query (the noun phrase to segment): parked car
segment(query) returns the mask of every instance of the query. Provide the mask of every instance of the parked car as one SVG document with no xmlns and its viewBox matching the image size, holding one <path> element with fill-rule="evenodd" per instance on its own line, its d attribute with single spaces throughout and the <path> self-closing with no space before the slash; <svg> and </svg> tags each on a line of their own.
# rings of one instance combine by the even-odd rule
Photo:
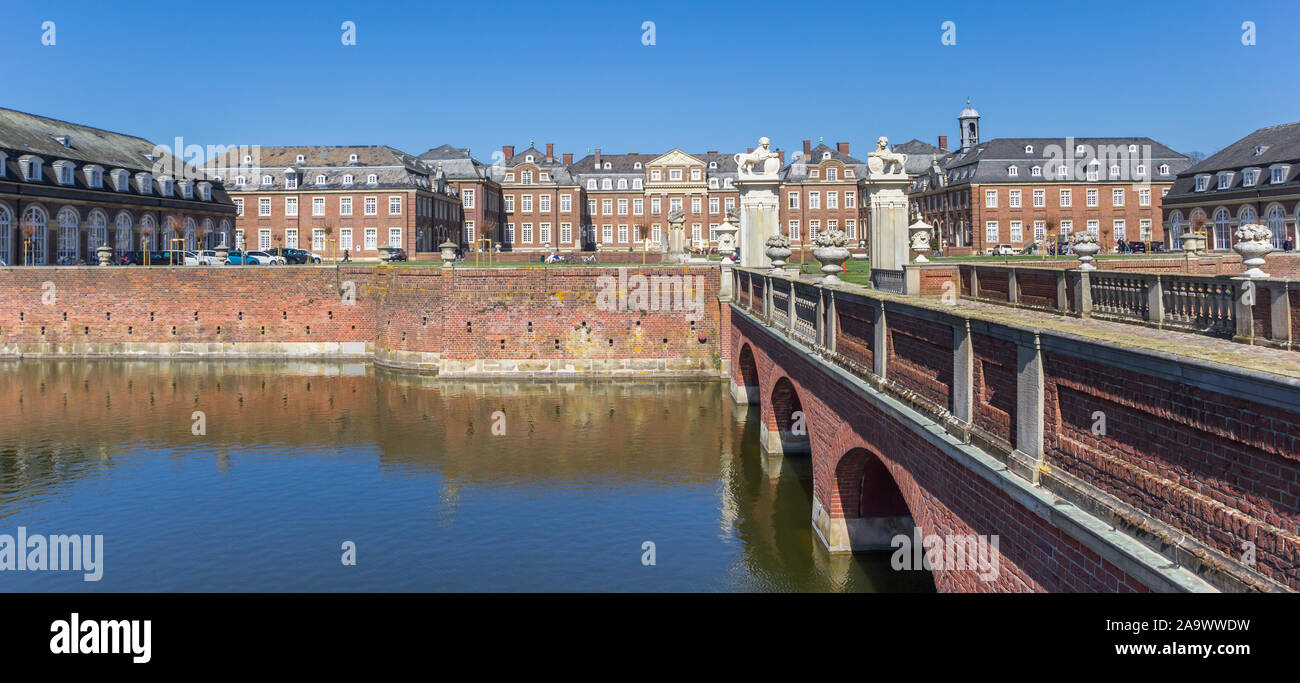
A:
<svg viewBox="0 0 1300 683">
<path fill-rule="evenodd" d="M 311 255 L 305 250 L 294 248 L 273 248 L 266 251 L 270 254 L 279 258 L 281 263 L 290 264 L 305 264 L 311 262 Z"/>
<path fill-rule="evenodd" d="M 169 251 L 163 250 L 134 250 L 123 252 L 118 259 L 119 265 L 169 265 L 171 262 L 171 255 Z"/>
<path fill-rule="evenodd" d="M 198 252 L 197 253 L 197 260 L 199 265 L 220 265 L 222 264 L 215 250 L 203 250 Z"/>
<path fill-rule="evenodd" d="M 408 261 L 409 257 L 404 248 L 398 247 L 390 247 L 390 261 Z"/>
<path fill-rule="evenodd" d="M 999 244 L 990 252 L 994 255 L 1001 255 L 1005 256 L 1014 255 L 1016 252 L 1013 246 L 1009 244 Z"/>
<path fill-rule="evenodd" d="M 323 258 L 320 254 L 313 252 L 309 252 L 310 262 L 314 264 L 319 264 L 323 262 Z"/>
<path fill-rule="evenodd" d="M 262 265 L 279 265 L 284 263 L 283 258 L 272 254 L 266 251 L 252 251 L 248 252 L 248 257 L 255 259 Z"/>
<path fill-rule="evenodd" d="M 1129 242 L 1129 253 L 1147 253 L 1147 244 L 1141 241 Z"/>
<path fill-rule="evenodd" d="M 1162 253 L 1166 252 L 1166 248 L 1164 244 L 1160 242 L 1152 242 L 1151 245 L 1151 253 Z"/>
<path fill-rule="evenodd" d="M 228 263 L 231 265 L 258 265 L 262 262 L 256 258 L 244 252 L 236 250 L 233 250 L 228 253 Z"/>
</svg>

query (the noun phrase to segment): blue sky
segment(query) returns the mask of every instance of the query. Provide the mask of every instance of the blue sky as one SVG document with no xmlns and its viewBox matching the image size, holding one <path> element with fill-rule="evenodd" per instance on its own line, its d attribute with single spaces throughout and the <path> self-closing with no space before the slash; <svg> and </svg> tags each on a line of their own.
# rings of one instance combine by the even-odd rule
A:
<svg viewBox="0 0 1300 683">
<path fill-rule="evenodd" d="M 607 152 L 741 150 L 767 134 L 778 148 L 797 149 L 802 139 L 849 140 L 858 154 L 881 134 L 898 143 L 915 137 L 933 143 L 941 133 L 957 141 L 956 115 L 968 96 L 983 116 L 982 137 L 1146 135 L 1183 152 L 1217 150 L 1256 128 L 1300 119 L 1300 96 L 1292 47 L 1300 21 L 1300 2 L 1270 2 L 781 2 L 423 2 L 16 2 L 5 0 L 0 31 L 0 105 L 145 137 L 162 144 L 182 135 L 187 144 L 388 144 L 415 154 L 445 142 L 468 147 L 485 162 L 503 144 L 553 143 L 580 157 L 596 146 Z M 1257 45 L 1242 46 L 1242 21 L 1255 22 Z M 355 21 L 357 45 L 343 46 L 340 25 Z M 956 23 L 956 46 L 941 45 L 944 21 Z M 41 45 L 44 21 L 55 21 L 55 46 Z M 656 45 L 642 45 L 644 21 L 654 21 Z"/>
</svg>

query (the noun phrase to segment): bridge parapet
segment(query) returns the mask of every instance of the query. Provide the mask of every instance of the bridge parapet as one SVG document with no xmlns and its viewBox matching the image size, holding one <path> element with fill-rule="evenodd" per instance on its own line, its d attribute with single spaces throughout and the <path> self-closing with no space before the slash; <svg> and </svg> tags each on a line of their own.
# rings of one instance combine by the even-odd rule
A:
<svg viewBox="0 0 1300 683">
<path fill-rule="evenodd" d="M 1078 319 L 1019 309 L 996 309 L 968 303 L 896 295 L 849 284 L 824 285 L 755 269 L 735 270 L 735 321 L 757 323 L 839 385 L 860 382 L 924 415 L 948 437 L 986 453 L 1022 482 L 1126 535 L 1221 590 L 1300 590 L 1300 363 L 1245 357 L 1233 343 L 1167 332 L 1163 346 Z M 961 272 L 970 283 L 997 276 L 1011 299 L 1053 290 L 1060 295 L 1047 309 L 1070 303 L 1069 273 L 1051 272 L 1053 288 L 1026 284 L 1039 272 L 980 266 Z M 818 500 L 831 516 L 853 516 L 821 495 L 839 484 L 822 481 Z M 1159 299 L 1128 294 L 1124 316 Z M 1181 278 L 1124 273 L 1129 282 L 1181 282 Z M 803 386 L 825 386 L 827 382 L 807 380 Z"/>
</svg>

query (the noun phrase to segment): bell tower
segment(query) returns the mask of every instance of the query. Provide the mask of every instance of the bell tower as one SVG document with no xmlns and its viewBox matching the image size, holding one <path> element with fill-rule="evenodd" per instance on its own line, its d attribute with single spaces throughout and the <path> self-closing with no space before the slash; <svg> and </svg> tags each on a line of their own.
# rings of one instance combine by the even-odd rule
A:
<svg viewBox="0 0 1300 683">
<path fill-rule="evenodd" d="M 980 117 L 979 113 L 970 106 L 970 99 L 967 98 L 966 108 L 962 110 L 958 117 L 961 138 L 961 151 L 966 152 L 975 146 L 979 144 L 980 137 L 979 132 L 979 121 Z"/>
</svg>

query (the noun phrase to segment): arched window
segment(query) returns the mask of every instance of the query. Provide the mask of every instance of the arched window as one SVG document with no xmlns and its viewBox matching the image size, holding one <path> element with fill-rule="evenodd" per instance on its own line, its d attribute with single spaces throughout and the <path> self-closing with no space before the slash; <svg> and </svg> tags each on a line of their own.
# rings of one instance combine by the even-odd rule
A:
<svg viewBox="0 0 1300 683">
<path fill-rule="evenodd" d="M 94 254 L 98 247 L 108 243 L 107 218 L 105 214 L 100 210 L 96 209 L 91 212 L 88 219 L 89 229 L 89 240 L 87 246 L 88 253 L 87 256 Z"/>
<path fill-rule="evenodd" d="M 1181 243 L 1182 224 L 1183 218 L 1180 211 L 1174 211 L 1170 217 L 1170 232 L 1172 239 L 1172 244 L 1177 248 Z"/>
<path fill-rule="evenodd" d="M 192 218 L 186 217 L 184 225 L 184 249 L 191 251 L 197 249 L 197 230 L 195 222 Z"/>
<path fill-rule="evenodd" d="M 25 253 L 24 264 L 41 265 L 46 264 L 46 250 L 45 245 L 47 237 L 46 230 L 47 216 L 42 208 L 35 206 L 31 206 L 24 211 L 21 228 L 24 239 L 23 249 Z"/>
<path fill-rule="evenodd" d="M 132 218 L 127 212 L 123 211 L 118 214 L 116 218 L 116 222 L 115 257 L 120 257 L 124 252 L 132 250 L 133 245 L 132 224 Z"/>
<path fill-rule="evenodd" d="M 158 249 L 158 239 L 155 217 L 151 214 L 146 213 L 141 217 L 139 234 L 141 235 L 140 249 Z"/>
<path fill-rule="evenodd" d="M 1229 214 L 1226 208 L 1220 208 L 1215 212 L 1213 225 L 1214 239 L 1214 249 L 1219 250 L 1225 250 L 1229 248 L 1230 241 L 1229 234 L 1230 225 L 1229 222 Z"/>
<path fill-rule="evenodd" d="M 165 250 L 169 250 L 173 248 L 173 244 L 171 240 L 177 238 L 175 219 L 169 215 L 164 218 L 164 227 L 162 233 L 159 237 L 156 248 Z"/>
<path fill-rule="evenodd" d="M 1275 205 L 1267 209 L 1267 226 L 1271 233 L 1271 242 L 1275 249 L 1282 249 L 1282 244 L 1285 239 L 1285 215 L 1281 206 Z"/>
<path fill-rule="evenodd" d="M 1257 215 L 1254 207 L 1247 205 L 1242 208 L 1238 216 L 1238 226 L 1253 223 L 1257 223 Z"/>
<path fill-rule="evenodd" d="M 10 211 L 7 206 L 0 204 L 0 263 L 7 266 L 13 264 L 11 245 L 12 217 Z"/>
<path fill-rule="evenodd" d="M 201 232 L 203 236 L 203 249 L 214 249 L 218 244 L 218 236 L 214 229 L 214 225 L 211 218 L 204 218 L 203 225 Z"/>
<path fill-rule="evenodd" d="M 219 234 L 220 235 L 218 244 L 224 243 L 228 246 L 233 246 L 230 222 L 224 218 L 220 223 Z"/>
<path fill-rule="evenodd" d="M 64 207 L 58 215 L 57 254 L 57 265 L 75 265 L 79 255 L 79 236 L 78 232 L 79 216 L 76 210 L 70 207 Z"/>
</svg>

